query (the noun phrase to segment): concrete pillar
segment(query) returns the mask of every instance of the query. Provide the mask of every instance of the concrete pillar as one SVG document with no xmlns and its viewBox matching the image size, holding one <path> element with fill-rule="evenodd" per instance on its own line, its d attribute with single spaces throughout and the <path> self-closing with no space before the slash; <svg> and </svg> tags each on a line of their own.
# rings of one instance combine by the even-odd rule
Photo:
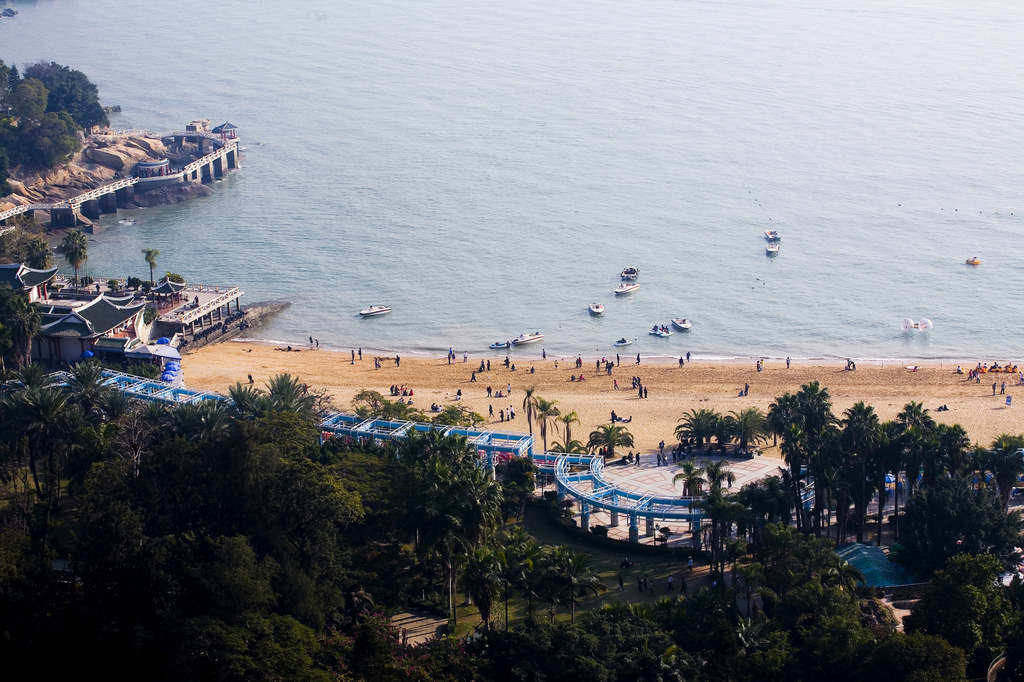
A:
<svg viewBox="0 0 1024 682">
<path fill-rule="evenodd" d="M 100 213 L 100 208 L 98 199 L 91 200 L 88 200 L 82 203 L 81 208 L 81 214 L 92 220 L 99 219 Z"/>
<path fill-rule="evenodd" d="M 212 162 L 214 172 L 216 177 L 223 177 L 224 173 L 223 162 L 223 157 L 219 158 L 215 158 Z"/>
<path fill-rule="evenodd" d="M 585 531 L 589 531 L 591 513 L 590 515 L 590 506 L 584 502 L 581 506 L 581 520 L 580 525 L 581 529 Z"/>
<path fill-rule="evenodd" d="M 117 207 L 122 208 L 128 208 L 132 206 L 135 192 L 134 187 L 130 185 L 115 191 L 115 199 Z"/>
<path fill-rule="evenodd" d="M 205 140 L 202 136 L 196 135 L 197 144 L 198 150 L 198 156 L 204 156 L 203 152 Z"/>
<path fill-rule="evenodd" d="M 700 519 L 698 518 L 691 524 L 692 528 L 692 548 L 699 551 L 701 548 L 701 526 Z"/>
<path fill-rule="evenodd" d="M 654 535 L 655 531 L 654 526 L 655 526 L 653 517 L 646 517 L 645 530 L 645 537 L 650 537 Z"/>
<path fill-rule="evenodd" d="M 99 196 L 98 202 L 100 210 L 104 213 L 113 214 L 117 214 L 117 207 L 116 196 L 113 192 Z"/>
<path fill-rule="evenodd" d="M 201 183 L 209 183 L 214 181 L 214 172 L 212 163 L 207 163 L 201 167 Z"/>
<path fill-rule="evenodd" d="M 232 150 L 226 153 L 227 167 L 229 169 L 233 169 L 237 168 L 236 155 L 236 150 Z"/>
<path fill-rule="evenodd" d="M 629 542 L 634 543 L 639 543 L 638 515 L 634 513 L 629 513 Z"/>
<path fill-rule="evenodd" d="M 619 511 L 610 511 L 610 516 L 609 527 L 617 527 L 619 524 Z"/>
</svg>

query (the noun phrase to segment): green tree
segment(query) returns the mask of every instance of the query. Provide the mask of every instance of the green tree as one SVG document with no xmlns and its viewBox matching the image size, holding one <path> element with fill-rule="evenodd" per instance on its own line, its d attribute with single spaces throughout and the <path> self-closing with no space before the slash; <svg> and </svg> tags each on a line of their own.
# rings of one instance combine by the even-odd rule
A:
<svg viewBox="0 0 1024 682">
<path fill-rule="evenodd" d="M 855 482 L 859 484 L 860 495 L 855 497 L 855 503 L 858 543 L 863 540 L 866 509 L 868 498 L 867 492 L 868 484 L 868 464 L 881 440 L 880 422 L 873 408 L 862 401 L 855 404 L 844 412 L 843 429 L 843 439 L 846 446 L 856 454 L 859 465 L 857 469 L 859 475 Z"/>
<path fill-rule="evenodd" d="M 1008 511 L 1011 493 L 1020 476 L 1024 473 L 1024 456 L 1020 452 L 1024 445 L 1024 436 L 1012 436 L 1008 434 L 1001 434 L 993 442 L 990 450 L 982 459 L 981 465 L 992 473 L 1001 498 L 1003 511 Z"/>
<path fill-rule="evenodd" d="M 769 432 L 767 419 L 762 411 L 755 407 L 749 407 L 738 412 L 732 411 L 733 423 L 733 435 L 739 441 L 740 449 L 745 451 L 750 443 L 761 443 L 765 441 Z"/>
<path fill-rule="evenodd" d="M 88 128 L 96 124 L 108 125 L 108 119 L 99 102 L 98 90 L 82 72 L 54 63 L 39 62 L 25 69 L 25 78 L 38 78 L 49 91 L 47 101 L 47 110 L 53 112 L 67 112 L 79 128 Z"/>
<path fill-rule="evenodd" d="M 575 611 L 581 597 L 589 593 L 595 595 L 607 589 L 593 569 L 589 555 L 582 552 L 577 552 L 566 546 L 559 546 L 553 553 L 550 564 L 554 580 L 566 594 L 563 601 L 569 606 L 571 623 L 575 621 Z"/>
<path fill-rule="evenodd" d="M 30 240 L 26 246 L 26 254 L 25 265 L 34 269 L 45 269 L 51 267 L 53 260 L 53 256 L 52 251 L 46 241 L 37 237 Z"/>
<path fill-rule="evenodd" d="M 712 409 L 703 408 L 699 410 L 693 409 L 680 418 L 681 424 L 675 428 L 676 437 L 682 442 L 685 438 L 695 440 L 698 448 L 702 448 L 705 441 L 710 442 L 710 438 L 715 435 L 721 416 Z"/>
<path fill-rule="evenodd" d="M 941 637 L 912 632 L 906 634 L 898 632 L 884 639 L 871 649 L 859 667 L 858 682 L 877 682 L 880 675 L 896 680 L 905 680 L 909 682 L 966 682 L 966 661 L 962 650 L 952 645 Z"/>
<path fill-rule="evenodd" d="M 152 248 L 144 248 L 142 250 L 146 262 L 150 268 L 151 276 L 151 284 L 155 286 L 155 282 L 153 273 L 155 268 L 157 267 L 157 259 L 160 254 L 159 250 Z"/>
<path fill-rule="evenodd" d="M 475 549 L 469 558 L 463 574 L 463 578 L 466 589 L 479 611 L 485 630 L 490 629 L 490 625 L 493 603 L 501 584 L 499 561 L 495 551 L 481 547 Z"/>
<path fill-rule="evenodd" d="M 698 465 L 695 458 L 691 457 L 676 465 L 683 470 L 672 478 L 674 486 L 681 482 L 684 484 L 683 493 L 683 497 L 699 497 L 702 493 L 702 488 L 704 481 L 704 468 Z"/>
<path fill-rule="evenodd" d="M 12 291 L 8 285 L 0 285 L 0 326 L 9 345 L 11 358 L 16 369 L 26 366 L 31 362 L 32 343 L 40 331 L 41 325 L 41 317 L 37 307 L 22 293 Z"/>
<path fill-rule="evenodd" d="M 544 449 L 545 453 L 547 450 L 547 437 L 549 424 L 561 414 L 560 409 L 556 406 L 557 401 L 549 400 L 536 396 L 534 399 L 534 405 Z"/>
<path fill-rule="evenodd" d="M 632 435 L 625 427 L 616 425 L 607 425 L 601 424 L 590 434 L 587 446 L 592 450 L 605 447 L 608 451 L 608 459 L 615 458 L 615 449 L 618 447 L 634 447 L 634 440 Z"/>
<path fill-rule="evenodd" d="M 558 417 L 557 422 L 560 422 L 564 428 L 564 435 L 563 442 L 567 443 L 572 440 L 571 428 L 573 424 L 581 424 L 579 417 L 576 411 L 571 411 Z"/>
<path fill-rule="evenodd" d="M 62 244 L 65 258 L 69 265 L 73 266 L 75 273 L 75 285 L 77 288 L 78 282 L 78 275 L 79 267 L 88 260 L 88 243 L 85 235 L 81 230 L 75 229 L 67 233 L 62 240 Z"/>
<path fill-rule="evenodd" d="M 1001 642 L 1002 631 L 1009 623 L 1009 605 L 995 579 L 1003 570 L 1000 560 L 991 554 L 968 555 L 962 554 L 953 557 L 931 579 L 932 586 L 912 609 L 911 614 L 903 620 L 907 632 L 920 632 L 941 637 L 954 646 L 963 650 L 969 660 L 977 656 L 979 661 L 989 661 Z"/>
<path fill-rule="evenodd" d="M 27 78 L 20 83 L 10 98 L 12 112 L 27 129 L 40 121 L 47 110 L 48 91 L 40 80 L 33 78 Z"/>
</svg>

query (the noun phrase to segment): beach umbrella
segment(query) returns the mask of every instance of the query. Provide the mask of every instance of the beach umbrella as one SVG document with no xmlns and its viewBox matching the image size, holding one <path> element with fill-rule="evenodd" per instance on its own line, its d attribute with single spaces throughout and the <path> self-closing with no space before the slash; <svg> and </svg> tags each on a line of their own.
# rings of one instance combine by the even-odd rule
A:
<svg viewBox="0 0 1024 682">
<path fill-rule="evenodd" d="M 160 337 L 156 342 L 156 344 L 161 345 L 168 345 L 172 342 L 169 338 L 165 337 Z"/>
<path fill-rule="evenodd" d="M 885 478 L 885 482 L 888 483 L 894 483 L 895 481 L 895 477 L 891 474 L 886 474 Z"/>
<path fill-rule="evenodd" d="M 81 355 L 82 358 L 91 358 L 95 355 L 93 351 L 84 351 Z"/>
<path fill-rule="evenodd" d="M 166 373 L 161 376 L 161 380 L 165 382 L 169 382 L 173 381 L 176 377 L 172 374 Z"/>
<path fill-rule="evenodd" d="M 152 355 L 158 357 L 166 358 L 174 360 L 181 360 L 181 355 L 177 350 L 169 346 L 163 345 L 158 345 L 152 349 Z"/>
</svg>

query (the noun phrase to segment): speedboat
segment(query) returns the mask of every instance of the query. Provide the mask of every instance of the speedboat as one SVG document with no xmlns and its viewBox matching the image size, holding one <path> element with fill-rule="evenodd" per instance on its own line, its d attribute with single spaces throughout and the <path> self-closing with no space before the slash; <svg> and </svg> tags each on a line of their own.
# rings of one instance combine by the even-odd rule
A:
<svg viewBox="0 0 1024 682">
<path fill-rule="evenodd" d="M 979 258 L 975 256 L 966 260 L 966 264 L 971 265 L 980 265 L 981 262 Z"/>
<path fill-rule="evenodd" d="M 371 306 L 368 308 L 360 311 L 359 314 L 364 317 L 380 315 L 392 312 L 392 308 L 385 306 Z"/>
<path fill-rule="evenodd" d="M 496 342 L 489 345 L 489 349 L 505 349 L 510 347 L 510 342 Z"/>
<path fill-rule="evenodd" d="M 634 282 L 632 283 L 624 282 L 615 289 L 615 295 L 622 295 L 626 294 L 631 293 L 640 288 L 640 284 Z"/>
<path fill-rule="evenodd" d="M 605 309 L 604 305 L 597 303 L 591 303 L 589 306 L 589 310 L 591 314 L 596 315 L 600 315 L 604 313 Z"/>
<path fill-rule="evenodd" d="M 618 347 L 631 345 L 634 342 L 623 337 L 619 340 L 613 343 L 613 345 Z"/>
<path fill-rule="evenodd" d="M 649 332 L 649 334 L 661 337 L 666 337 L 672 335 L 673 333 L 668 327 L 664 325 L 659 326 L 655 325 Z"/>
<path fill-rule="evenodd" d="M 681 330 L 689 330 L 691 327 L 691 323 L 688 319 L 684 318 L 673 318 L 672 323 L 675 327 Z"/>
<path fill-rule="evenodd" d="M 779 252 L 779 243 L 771 242 L 766 244 L 765 248 L 767 254 L 772 255 L 777 255 Z"/>
<path fill-rule="evenodd" d="M 765 232 L 765 238 L 770 241 L 779 241 L 781 238 L 779 234 L 776 230 L 766 229 Z"/>
<path fill-rule="evenodd" d="M 635 280 L 638 278 L 639 270 L 634 267 L 627 267 L 623 269 L 620 276 L 624 280 Z"/>
<path fill-rule="evenodd" d="M 531 334 L 521 334 L 510 342 L 512 346 L 519 346 L 540 341 L 544 339 L 544 335 L 538 332 Z"/>
</svg>

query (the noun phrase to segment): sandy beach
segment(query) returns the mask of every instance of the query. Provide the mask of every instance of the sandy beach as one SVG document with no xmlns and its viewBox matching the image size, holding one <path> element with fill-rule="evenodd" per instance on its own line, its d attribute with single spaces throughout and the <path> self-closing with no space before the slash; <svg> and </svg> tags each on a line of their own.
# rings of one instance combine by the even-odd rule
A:
<svg viewBox="0 0 1024 682">
<path fill-rule="evenodd" d="M 288 352 L 278 347 L 247 342 L 228 342 L 187 354 L 183 362 L 186 383 L 191 387 L 223 392 L 237 382 L 247 383 L 249 373 L 259 386 L 271 375 L 291 372 L 312 386 L 328 390 L 338 410 L 350 410 L 352 396 L 361 389 L 374 389 L 387 396 L 390 385 L 406 385 L 415 391 L 415 405 L 426 412 L 432 402 L 449 405 L 460 388 L 466 405 L 486 417 L 492 405 L 496 417 L 487 421 L 490 428 L 526 432 L 528 428 L 522 408 L 524 387 L 536 386 L 536 395 L 555 401 L 563 413 L 576 410 L 582 423 L 573 426 L 573 437 L 585 442 L 593 427 L 608 422 L 611 410 L 632 421 L 627 425 L 639 449 L 649 453 L 662 440 L 673 443 L 673 431 L 683 413 L 694 408 L 710 408 L 725 413 L 753 406 L 766 410 L 774 398 L 815 379 L 829 389 L 837 416 L 859 400 L 873 405 L 883 421 L 892 418 L 911 400 L 923 402 L 937 422 L 962 424 L 973 441 L 987 446 L 997 434 L 1024 432 L 1023 399 L 1016 374 L 985 374 L 980 385 L 954 373 L 956 365 L 932 365 L 911 372 L 903 366 L 859 364 L 856 371 L 844 371 L 842 361 L 830 365 L 766 363 L 763 372 L 757 372 L 754 363 L 689 363 L 680 369 L 677 363 L 651 362 L 624 355 L 611 376 L 596 370 L 594 359 L 583 362 L 583 382 L 570 382 L 570 375 L 581 373 L 568 361 L 518 359 L 515 372 L 503 367 L 504 354 L 471 355 L 464 364 L 461 353 L 450 366 L 445 358 L 402 358 L 400 368 L 389 358 L 378 371 L 370 354 L 352 364 L 350 354 L 301 348 Z M 632 376 L 639 376 L 650 395 L 642 400 L 630 388 Z M 499 410 L 511 406 L 519 413 L 512 422 L 501 423 L 497 417 Z M 511 397 L 487 399 L 486 388 L 505 390 L 511 384 Z M 491 370 L 470 378 L 482 359 L 491 361 Z M 1006 396 L 999 393 L 1004 380 L 1007 394 L 1015 397 L 1013 407 L 1006 407 Z M 739 397 L 742 388 L 749 383 L 749 396 Z M 778 456 L 778 448 L 767 448 L 765 454 Z M 934 412 L 939 405 L 947 405 L 950 411 Z M 992 396 L 992 381 L 1000 383 Z M 965 368 L 977 362 L 964 361 Z M 549 432 L 549 443 L 557 437 Z"/>
</svg>

